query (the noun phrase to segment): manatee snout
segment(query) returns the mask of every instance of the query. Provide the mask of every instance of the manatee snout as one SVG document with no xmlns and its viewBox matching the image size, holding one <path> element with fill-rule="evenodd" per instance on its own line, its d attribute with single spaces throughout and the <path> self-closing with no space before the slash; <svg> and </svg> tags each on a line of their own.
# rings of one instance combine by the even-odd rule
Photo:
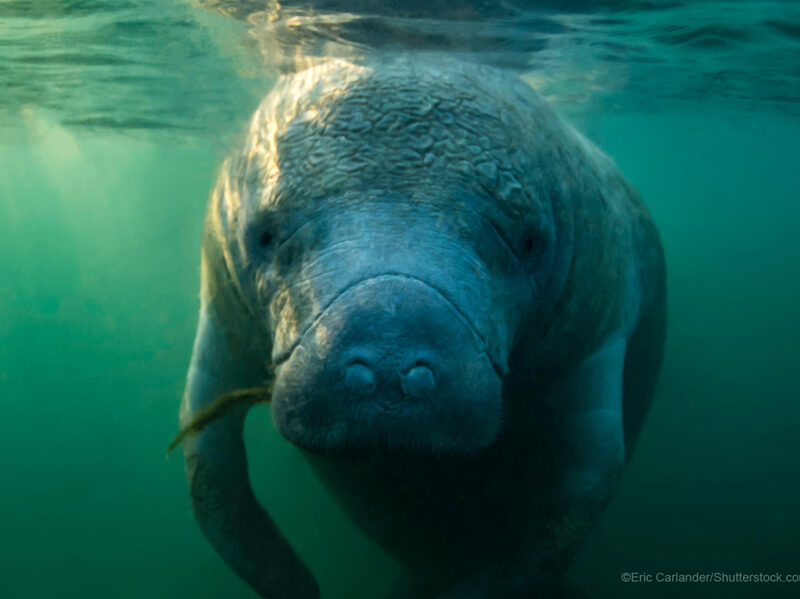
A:
<svg viewBox="0 0 800 599">
<path fill-rule="evenodd" d="M 366 449 L 412 450 L 460 453 L 478 450 L 489 445 L 496 436 L 500 414 L 502 382 L 499 365 L 493 365 L 480 332 L 447 296 L 428 283 L 409 275 L 383 274 L 361 280 L 339 293 L 306 330 L 287 359 L 277 367 L 272 409 L 277 426 L 286 438 L 307 450 L 330 453 L 351 453 Z"/>
</svg>

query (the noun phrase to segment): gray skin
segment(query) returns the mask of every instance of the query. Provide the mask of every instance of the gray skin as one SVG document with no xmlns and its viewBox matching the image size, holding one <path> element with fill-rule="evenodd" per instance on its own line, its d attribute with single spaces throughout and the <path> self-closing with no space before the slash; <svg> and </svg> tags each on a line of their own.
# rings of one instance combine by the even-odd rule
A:
<svg viewBox="0 0 800 599">
<path fill-rule="evenodd" d="M 425 598 L 519 597 L 550 592 L 614 490 L 653 393 L 661 359 L 665 325 L 665 268 L 657 231 L 644 205 L 610 160 L 554 114 L 530 87 L 511 73 L 436 57 L 373 57 L 363 66 L 334 60 L 280 80 L 253 117 L 243 143 L 224 164 L 209 202 L 202 255 L 202 309 L 181 414 L 183 425 L 217 397 L 232 390 L 273 383 L 272 415 L 281 434 L 303 451 L 354 522 L 408 568 L 407 596 Z M 183 445 L 197 520 L 218 553 L 260 594 L 271 599 L 318 597 L 317 583 L 252 494 L 242 434 L 245 410 L 233 410 Z"/>
</svg>

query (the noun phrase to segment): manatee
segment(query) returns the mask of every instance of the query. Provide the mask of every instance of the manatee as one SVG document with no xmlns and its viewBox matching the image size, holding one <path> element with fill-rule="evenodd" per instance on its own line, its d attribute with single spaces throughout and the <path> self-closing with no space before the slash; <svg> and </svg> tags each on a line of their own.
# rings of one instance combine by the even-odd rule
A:
<svg viewBox="0 0 800 599">
<path fill-rule="evenodd" d="M 223 164 L 208 203 L 203 240 L 200 318 L 179 419 L 192 430 L 183 443 L 193 506 L 200 527 L 222 558 L 260 595 L 271 599 L 318 597 L 319 585 L 252 493 L 242 433 L 247 408 L 260 389 L 271 389 L 271 414 L 279 432 L 305 456 L 354 522 L 405 567 L 408 576 L 397 592 L 409 597 L 464 598 L 521 598 L 556 589 L 562 573 L 614 491 L 654 393 L 665 335 L 665 263 L 656 227 L 638 195 L 609 158 L 556 115 L 527 83 L 512 73 L 437 55 L 373 56 L 361 62 L 332 60 L 281 78 L 256 111 L 241 142 Z M 242 404 L 218 409 L 213 402 L 249 389 Z"/>
</svg>

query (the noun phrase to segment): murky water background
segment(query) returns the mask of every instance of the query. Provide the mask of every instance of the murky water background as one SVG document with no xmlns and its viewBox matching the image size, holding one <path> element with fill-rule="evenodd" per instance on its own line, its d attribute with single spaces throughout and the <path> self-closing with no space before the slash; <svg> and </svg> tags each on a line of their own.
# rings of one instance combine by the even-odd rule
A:
<svg viewBox="0 0 800 599">
<path fill-rule="evenodd" d="M 306 14 L 295 4 L 204 2 L 208 10 L 186 2 L 146 0 L 0 2 L 0 540 L 0 597 L 254 597 L 212 551 L 193 521 L 180 455 L 164 460 L 164 449 L 173 435 L 198 309 L 200 230 L 205 201 L 218 162 L 277 73 L 334 53 L 356 56 L 373 46 L 406 43 L 429 50 L 441 47 L 516 69 L 616 160 L 652 210 L 665 244 L 669 268 L 670 320 L 667 353 L 658 393 L 623 485 L 568 574 L 574 588 L 588 597 L 796 597 L 800 584 L 622 584 L 621 572 L 800 573 L 800 437 L 798 358 L 800 287 L 800 119 L 800 6 L 793 2 L 571 2 L 535 11 L 519 2 L 500 15 L 496 3 L 463 3 L 449 12 L 446 26 L 429 15 L 423 26 L 389 2 L 382 20 L 354 1 L 345 13 Z M 391 561 L 353 529 L 270 421 L 268 409 L 259 406 L 248 419 L 247 440 L 256 492 L 317 575 L 326 598 L 377 597 L 396 571 Z"/>
</svg>

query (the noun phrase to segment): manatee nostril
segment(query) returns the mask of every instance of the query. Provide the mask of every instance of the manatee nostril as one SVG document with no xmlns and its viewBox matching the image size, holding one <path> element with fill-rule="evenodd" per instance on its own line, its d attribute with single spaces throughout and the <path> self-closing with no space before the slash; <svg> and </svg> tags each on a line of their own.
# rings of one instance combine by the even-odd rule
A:
<svg viewBox="0 0 800 599">
<path fill-rule="evenodd" d="M 367 365 L 357 362 L 348 366 L 345 373 L 345 385 L 352 392 L 364 395 L 368 395 L 375 391 L 376 384 L 374 374 Z"/>
<path fill-rule="evenodd" d="M 425 395 L 433 391 L 435 387 L 435 379 L 432 371 L 429 367 L 419 364 L 410 369 L 402 381 L 402 387 L 404 393 L 413 397 L 417 397 Z"/>
</svg>

